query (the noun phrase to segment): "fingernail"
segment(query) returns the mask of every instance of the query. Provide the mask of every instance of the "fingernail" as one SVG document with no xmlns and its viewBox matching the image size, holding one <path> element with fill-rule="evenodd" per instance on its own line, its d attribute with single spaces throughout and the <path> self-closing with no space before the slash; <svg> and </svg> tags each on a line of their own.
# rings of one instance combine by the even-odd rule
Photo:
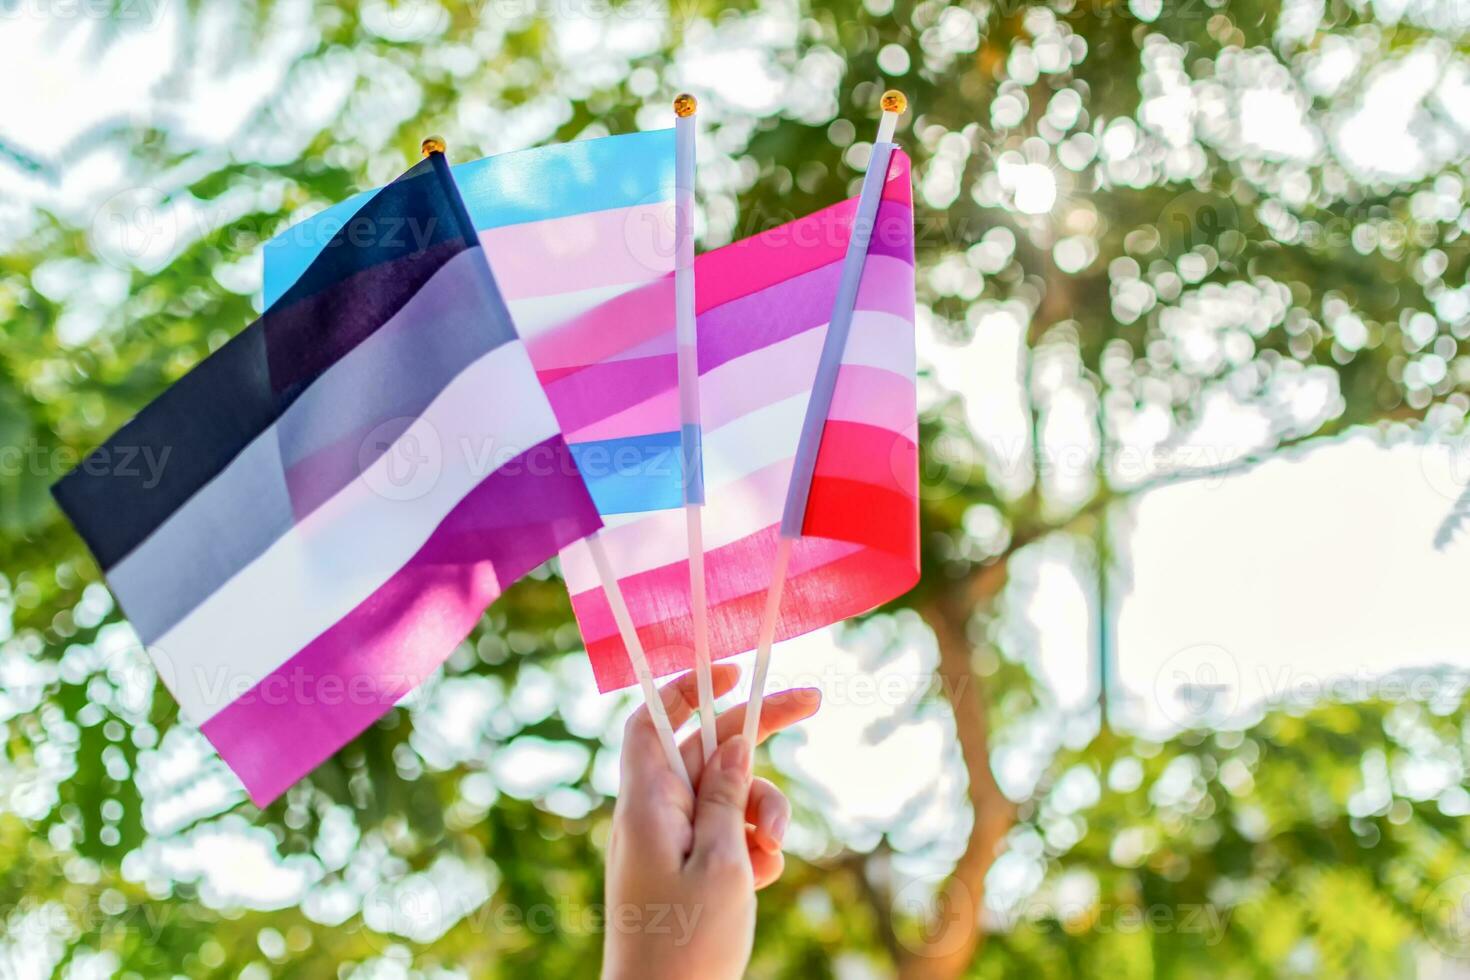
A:
<svg viewBox="0 0 1470 980">
<path fill-rule="evenodd" d="M 760 816 L 762 842 L 766 850 L 775 851 L 780 849 L 789 823 L 790 813 L 775 797 L 763 801 Z"/>
<path fill-rule="evenodd" d="M 788 812 L 783 811 L 778 815 L 773 823 L 771 831 L 771 835 L 776 842 L 778 846 L 783 843 L 785 834 L 789 826 L 790 816 Z"/>
<path fill-rule="evenodd" d="M 722 770 L 730 772 L 737 772 L 743 776 L 749 775 L 751 765 L 751 754 L 749 742 L 742 736 L 733 737 L 723 751 L 722 764 Z"/>
</svg>

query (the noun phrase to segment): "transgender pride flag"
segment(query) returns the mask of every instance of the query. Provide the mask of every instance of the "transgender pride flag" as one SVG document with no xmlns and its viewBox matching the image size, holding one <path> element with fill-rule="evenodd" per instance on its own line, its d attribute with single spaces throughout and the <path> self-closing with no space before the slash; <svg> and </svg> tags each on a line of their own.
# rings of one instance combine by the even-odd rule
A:
<svg viewBox="0 0 1470 980">
<path fill-rule="evenodd" d="M 335 233 L 325 237 L 264 315 L 183 377 L 53 488 L 56 498 L 88 544 L 186 717 L 196 723 L 262 807 L 363 730 L 443 662 L 504 588 L 569 544 L 595 531 L 601 523 L 492 275 L 441 153 L 432 155 L 385 189 L 361 199 Z M 164 462 L 160 476 L 110 468 L 109 460 L 132 458 L 141 450 Z"/>
<path fill-rule="evenodd" d="M 854 199 L 697 258 L 695 268 L 705 499 L 705 539 L 712 657 L 753 650 L 772 573 L 791 472 L 857 207 Z M 909 590 L 919 575 L 914 316 L 913 226 L 908 158 L 892 152 L 829 413 L 825 422 L 800 537 L 794 542 L 776 638 L 787 638 L 858 615 Z M 688 555 L 682 512 L 611 516 L 601 533 L 655 675 L 690 668 L 693 639 L 688 597 Z M 609 691 L 635 682 L 633 672 L 592 562 L 576 547 L 563 555 L 563 570 L 599 686 Z"/>
</svg>

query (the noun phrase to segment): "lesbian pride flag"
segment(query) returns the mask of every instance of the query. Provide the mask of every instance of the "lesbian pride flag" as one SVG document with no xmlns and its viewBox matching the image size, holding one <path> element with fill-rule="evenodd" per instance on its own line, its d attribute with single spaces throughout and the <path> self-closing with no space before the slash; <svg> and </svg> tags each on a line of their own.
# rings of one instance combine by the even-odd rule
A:
<svg viewBox="0 0 1470 980">
<path fill-rule="evenodd" d="M 263 316 L 199 364 L 56 485 L 53 493 L 92 551 L 186 717 L 198 724 L 259 806 L 265 805 L 362 731 L 443 662 L 505 587 L 601 523 L 495 282 L 442 155 L 434 154 L 387 187 L 362 199 L 336 232 L 326 237 Z M 135 474 L 109 463 L 141 452 L 164 461 L 160 473 Z"/>
<path fill-rule="evenodd" d="M 678 402 L 674 315 L 674 129 L 665 129 L 528 149 L 455 165 L 449 168 L 537 373 L 600 512 L 609 515 L 682 507 L 685 481 Z M 267 243 L 264 252 L 265 303 L 275 303 L 366 198 L 360 194 L 290 228 Z"/>
<path fill-rule="evenodd" d="M 851 200 L 699 257 L 695 266 L 711 655 L 717 658 L 755 648 L 794 460 L 858 202 Z M 794 543 L 776 639 L 789 638 L 870 610 L 912 588 L 919 575 L 914 315 L 913 225 L 908 158 L 892 152 L 833 397 L 820 442 L 801 537 Z M 691 668 L 692 628 L 688 597 L 688 554 L 682 512 L 609 516 L 602 535 L 655 675 Z M 599 686 L 604 691 L 633 684 L 634 674 L 591 561 L 575 547 L 563 554 L 563 571 Z M 661 395 L 639 404 L 651 412 Z"/>
</svg>

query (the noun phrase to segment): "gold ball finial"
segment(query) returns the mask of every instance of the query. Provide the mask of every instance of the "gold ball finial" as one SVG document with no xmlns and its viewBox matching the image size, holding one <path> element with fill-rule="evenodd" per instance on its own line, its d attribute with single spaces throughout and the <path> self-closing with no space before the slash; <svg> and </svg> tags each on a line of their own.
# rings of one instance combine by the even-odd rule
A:
<svg viewBox="0 0 1470 980">
<path fill-rule="evenodd" d="M 686 118 L 693 115 L 697 109 L 697 100 L 692 94 L 686 93 L 681 93 L 674 98 L 673 102 L 673 106 L 676 116 L 682 118 Z"/>
<path fill-rule="evenodd" d="M 433 153 L 445 153 L 447 146 L 444 139 L 438 136 L 432 136 L 423 140 L 421 146 L 421 155 L 426 158 Z"/>
<path fill-rule="evenodd" d="M 907 104 L 906 96 L 901 92 L 895 89 L 890 89 L 883 93 L 880 104 L 883 111 L 901 114 L 906 110 Z"/>
</svg>

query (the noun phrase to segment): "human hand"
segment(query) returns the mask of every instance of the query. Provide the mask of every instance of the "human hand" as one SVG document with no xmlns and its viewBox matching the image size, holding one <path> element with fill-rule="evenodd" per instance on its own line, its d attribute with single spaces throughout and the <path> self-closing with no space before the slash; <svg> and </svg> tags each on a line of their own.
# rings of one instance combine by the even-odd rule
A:
<svg viewBox="0 0 1470 980">
<path fill-rule="evenodd" d="M 780 846 L 790 817 L 790 803 L 770 781 L 751 778 L 752 747 L 741 734 L 747 707 L 743 704 L 718 716 L 718 748 L 706 770 L 697 733 L 680 747 L 698 796 L 694 796 L 668 767 L 646 706 L 639 706 L 626 725 L 621 764 L 621 782 L 607 854 L 604 980 L 671 980 L 689 978 L 732 980 L 742 975 L 751 955 L 755 918 L 755 891 L 777 881 L 785 865 Z M 810 716 L 820 707 L 820 692 L 801 687 L 764 698 L 758 741 Z M 676 728 L 694 713 L 697 698 L 694 675 L 685 674 L 660 692 L 672 725 Z M 711 676 L 716 697 L 734 688 L 739 672 L 733 665 L 714 665 Z"/>
</svg>

